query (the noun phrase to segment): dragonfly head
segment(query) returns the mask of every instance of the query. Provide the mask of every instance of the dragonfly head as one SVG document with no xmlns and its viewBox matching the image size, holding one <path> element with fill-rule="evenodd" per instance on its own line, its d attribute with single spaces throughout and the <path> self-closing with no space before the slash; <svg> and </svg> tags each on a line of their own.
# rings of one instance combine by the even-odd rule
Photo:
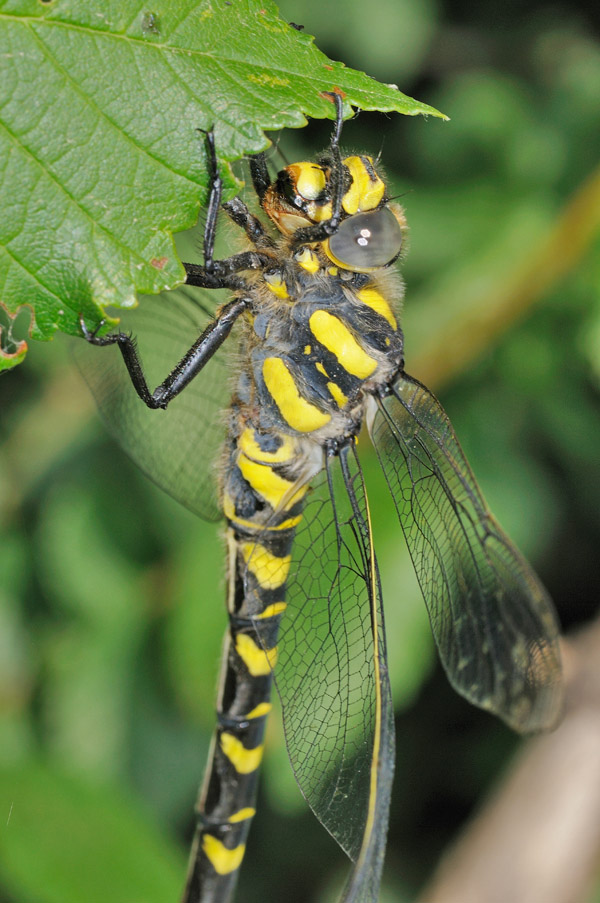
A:
<svg viewBox="0 0 600 903">
<path fill-rule="evenodd" d="M 342 217 L 339 227 L 331 237 L 322 243 L 323 249 L 332 262 L 343 269 L 359 272 L 370 272 L 393 263 L 399 255 L 402 247 L 403 230 L 406 226 L 402 209 L 388 201 L 385 183 L 376 170 L 372 158 L 366 155 L 355 155 L 343 159 Z M 303 162 L 291 164 L 280 171 L 265 193 L 262 203 L 263 209 L 280 232 L 287 237 L 292 237 L 297 230 L 310 225 L 322 223 L 331 218 L 333 207 L 331 169 L 331 160 L 325 157 L 315 163 Z"/>
</svg>

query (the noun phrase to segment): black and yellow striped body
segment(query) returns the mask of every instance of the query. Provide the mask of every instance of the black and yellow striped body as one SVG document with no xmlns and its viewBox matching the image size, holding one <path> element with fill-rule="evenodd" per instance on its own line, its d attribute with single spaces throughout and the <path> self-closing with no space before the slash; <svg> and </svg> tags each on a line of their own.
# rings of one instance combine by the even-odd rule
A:
<svg viewBox="0 0 600 903">
<path fill-rule="evenodd" d="M 401 294 L 391 266 L 400 254 L 405 226 L 402 211 L 391 203 L 370 156 L 340 157 L 339 144 L 343 107 L 340 95 L 334 95 L 338 118 L 329 150 L 315 163 L 292 163 L 271 181 L 263 154 L 251 160 L 252 180 L 263 209 L 280 234 L 276 241 L 239 198 L 223 206 L 253 247 L 219 262 L 211 258 L 221 186 L 211 132 L 206 138 L 213 165 L 204 266 L 186 265 L 188 283 L 207 288 L 229 288 L 235 295 L 213 317 L 165 380 L 151 393 L 132 337 L 124 332 L 103 336 L 81 324 L 90 345 L 117 345 L 137 394 L 149 409 L 164 408 L 195 379 L 197 405 L 169 407 L 169 418 L 147 430 L 128 400 L 132 392 L 115 395 L 116 374 L 89 380 L 104 412 L 119 433 L 124 419 L 138 425 L 138 442 L 124 445 L 150 475 L 187 506 L 212 520 L 222 511 L 227 521 L 229 619 L 217 705 L 217 724 L 198 808 L 198 820 L 183 903 L 231 903 L 254 809 L 273 680 L 280 696 L 288 753 L 298 783 L 313 812 L 354 862 L 341 903 L 378 903 L 394 764 L 393 720 L 383 613 L 368 501 L 354 442 L 364 420 L 377 453 L 424 596 L 440 656 L 452 684 L 466 699 L 498 715 L 519 732 L 550 728 L 559 717 L 562 695 L 557 625 L 550 601 L 538 579 L 490 514 L 445 412 L 428 389 L 403 371 L 403 341 L 396 304 Z M 233 393 L 222 460 L 219 500 L 210 464 L 224 437 L 218 430 L 228 387 L 226 371 L 216 352 L 240 322 Z M 161 329 L 157 349 L 160 353 L 170 331 Z"/>
<path fill-rule="evenodd" d="M 367 393 L 389 380 L 402 361 L 402 342 L 392 298 L 399 293 L 393 279 L 338 268 L 321 246 L 303 247 L 294 252 L 287 240 L 282 240 L 273 267 L 253 281 L 254 303 L 243 328 L 241 371 L 230 412 L 229 438 L 223 468 L 222 502 L 227 521 L 229 630 L 225 641 L 224 664 L 218 699 L 218 721 L 199 807 L 199 823 L 185 898 L 212 903 L 229 899 L 244 852 L 246 837 L 254 811 L 258 769 L 262 756 L 265 721 L 270 708 L 272 670 L 276 662 L 279 624 L 286 608 L 285 593 L 295 530 L 301 520 L 303 503 L 312 478 L 323 469 L 327 444 L 347 442 L 361 427 Z"/>
<path fill-rule="evenodd" d="M 222 674 L 217 706 L 217 726 L 213 739 L 209 764 L 199 804 L 199 824 L 192 856 L 192 870 L 188 879 L 187 898 L 215 902 L 229 900 L 245 848 L 246 838 L 254 812 L 258 771 L 262 757 L 266 718 L 271 708 L 272 671 L 277 659 L 277 638 L 280 620 L 285 609 L 285 586 L 289 568 L 294 529 L 300 520 L 303 497 L 308 487 L 288 493 L 295 483 L 281 474 L 281 469 L 297 466 L 294 443 L 276 436 L 260 437 L 247 425 L 242 431 L 231 436 L 224 489 L 224 505 L 227 515 L 229 628 L 225 640 Z"/>
</svg>

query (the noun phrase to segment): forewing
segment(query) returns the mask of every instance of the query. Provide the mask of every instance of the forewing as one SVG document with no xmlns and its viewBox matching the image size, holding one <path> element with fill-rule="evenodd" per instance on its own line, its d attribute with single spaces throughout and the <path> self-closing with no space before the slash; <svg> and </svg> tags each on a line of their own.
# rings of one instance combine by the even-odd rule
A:
<svg viewBox="0 0 600 903">
<path fill-rule="evenodd" d="M 562 683 L 557 624 L 551 600 L 530 567 L 490 514 L 445 412 L 431 393 L 422 384 L 403 373 L 392 386 L 391 394 L 379 401 L 375 415 L 369 418 L 369 429 L 392 495 L 427 607 L 442 663 L 454 688 L 471 702 L 494 713 L 518 731 L 535 731 L 553 726 L 559 717 L 562 699 Z"/>
<path fill-rule="evenodd" d="M 287 747 L 298 784 L 318 818 L 355 863 L 343 897 L 344 903 L 377 903 L 388 820 L 389 802 L 394 760 L 393 719 L 385 652 L 385 643 L 377 569 L 372 548 L 368 507 L 361 476 L 354 454 L 345 449 L 339 458 L 329 458 L 326 472 L 312 490 L 297 537 L 288 584 L 288 607 L 282 623 L 275 680 L 281 698 Z"/>
<path fill-rule="evenodd" d="M 228 405 L 231 393 L 227 348 L 219 350 L 202 371 L 165 410 L 151 410 L 137 397 L 119 350 L 115 345 L 101 348 L 92 346 L 82 340 L 74 343 L 74 357 L 95 398 L 106 425 L 125 451 L 149 478 L 184 505 L 206 519 L 215 520 L 220 517 L 217 488 L 218 478 L 216 467 L 225 434 L 225 421 L 221 413 Z M 126 332 L 130 324 L 136 340 L 150 390 L 161 383 L 213 317 L 214 302 L 205 308 L 191 289 L 182 288 L 162 296 L 144 298 L 133 314 L 123 314 L 120 328 Z M 231 336 L 227 343 L 236 344 Z"/>
</svg>

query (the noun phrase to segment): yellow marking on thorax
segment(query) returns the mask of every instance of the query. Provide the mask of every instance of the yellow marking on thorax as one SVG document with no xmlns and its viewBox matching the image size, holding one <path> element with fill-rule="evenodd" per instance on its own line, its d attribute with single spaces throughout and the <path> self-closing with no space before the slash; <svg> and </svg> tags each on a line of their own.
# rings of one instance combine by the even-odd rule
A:
<svg viewBox="0 0 600 903">
<path fill-rule="evenodd" d="M 224 754 L 234 767 L 239 774 L 250 774 L 258 768 L 262 759 L 264 746 L 260 745 L 252 749 L 248 749 L 243 745 L 241 741 L 232 734 L 225 732 L 220 735 L 220 742 L 221 748 Z"/>
<path fill-rule="evenodd" d="M 268 702 L 262 702 L 244 716 L 248 720 L 263 717 L 271 712 L 272 708 L 272 704 Z"/>
<path fill-rule="evenodd" d="M 226 847 L 219 839 L 209 834 L 205 834 L 202 839 L 202 848 L 204 853 L 217 873 L 221 875 L 227 875 L 239 868 L 243 859 L 245 851 L 245 844 L 241 844 L 231 850 Z"/>
<path fill-rule="evenodd" d="M 306 345 L 304 348 L 304 354 L 309 355 L 311 354 L 312 349 L 311 345 Z"/>
<path fill-rule="evenodd" d="M 326 370 L 322 363 L 318 362 L 315 364 L 315 368 L 322 374 L 326 376 L 328 375 Z"/>
<path fill-rule="evenodd" d="M 265 676 L 271 673 L 277 661 L 277 647 L 267 650 L 256 644 L 256 643 L 249 635 L 239 633 L 235 638 L 235 645 L 237 653 L 246 666 L 251 676 L 256 677 Z"/>
<path fill-rule="evenodd" d="M 386 299 L 376 290 L 372 288 L 363 288 L 357 292 L 358 299 L 367 306 L 386 319 L 390 325 L 395 331 L 397 328 L 397 321 Z"/>
<path fill-rule="evenodd" d="M 253 489 L 276 510 L 282 507 L 289 508 L 307 493 L 308 486 L 302 486 L 292 493 L 295 484 L 274 472 L 269 464 L 261 464 L 251 460 L 241 452 L 238 459 L 238 465 L 243 476 Z"/>
<path fill-rule="evenodd" d="M 346 213 L 351 214 L 372 210 L 378 207 L 384 195 L 385 186 L 382 180 L 377 176 L 373 179 L 364 162 L 365 158 L 372 164 L 372 158 L 368 157 L 352 156 L 344 159 L 344 164 L 350 171 L 352 178 L 351 186 L 344 196 L 342 204 Z"/>
<path fill-rule="evenodd" d="M 337 384 L 333 382 L 328 382 L 327 386 L 332 396 L 336 402 L 339 408 L 343 408 L 348 400 L 347 396 L 343 392 Z"/>
<path fill-rule="evenodd" d="M 277 357 L 268 357 L 263 364 L 263 375 L 265 384 L 283 419 L 294 429 L 300 432 L 310 432 L 326 425 L 331 420 L 331 415 L 323 412 L 301 396 L 291 373 L 282 359 Z"/>
<path fill-rule="evenodd" d="M 324 310 L 317 310 L 311 316 L 309 322 L 311 330 L 316 339 L 328 349 L 337 359 L 347 372 L 364 380 L 375 372 L 378 362 L 366 353 L 345 325 L 336 317 Z"/>
<path fill-rule="evenodd" d="M 290 568 L 291 556 L 277 557 L 260 544 L 252 542 L 241 542 L 240 549 L 243 557 L 250 571 L 255 577 L 261 588 L 268 590 L 277 589 L 285 583 Z"/>
<path fill-rule="evenodd" d="M 297 262 L 304 270 L 311 274 L 315 274 L 319 270 L 320 266 L 319 259 L 317 255 L 307 247 L 303 248 L 294 255 Z"/>
<path fill-rule="evenodd" d="M 253 817 L 256 813 L 255 809 L 251 807 L 246 807 L 239 810 L 235 813 L 230 816 L 227 820 L 229 823 L 234 824 L 239 823 Z"/>
<path fill-rule="evenodd" d="M 277 298 L 284 300 L 290 298 L 287 288 L 287 286 L 280 273 L 276 272 L 277 273 L 265 273 L 263 277 L 268 287 Z"/>
</svg>

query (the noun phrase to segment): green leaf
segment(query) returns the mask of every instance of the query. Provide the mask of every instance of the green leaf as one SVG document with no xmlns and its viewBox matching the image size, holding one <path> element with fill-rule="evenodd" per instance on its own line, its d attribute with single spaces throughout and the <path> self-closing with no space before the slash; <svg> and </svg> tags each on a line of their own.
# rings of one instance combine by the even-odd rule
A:
<svg viewBox="0 0 600 903">
<path fill-rule="evenodd" d="M 325 92 L 342 92 L 348 116 L 351 107 L 441 116 L 436 110 L 402 95 L 395 86 L 381 84 L 322 55 L 310 37 L 282 21 L 270 0 L 157 0 L 150 9 L 136 0 L 53 0 L 3 0 L 0 12 L 0 80 L 5 94 L 0 110 L 0 197 L 3 213 L 0 229 L 0 279 L 5 307 L 12 312 L 25 303 L 36 312 L 30 335 L 47 340 L 57 329 L 79 335 L 79 312 L 98 321 L 106 304 L 124 308 L 136 305 L 136 293 L 156 293 L 176 286 L 184 277 L 171 234 L 192 227 L 207 196 L 206 158 L 200 129 L 213 129 L 228 196 L 237 188 L 226 163 L 268 146 L 264 131 L 305 125 L 306 117 L 333 118 L 333 104 Z"/>
<path fill-rule="evenodd" d="M 20 766 L 0 768 L 0 795 L 4 814 L 0 846 L 0 875 L 3 887 L 9 890 L 11 897 L 24 903 L 97 903 L 158 903 L 176 899 L 181 890 L 182 863 L 173 845 L 160 835 L 141 806 L 125 796 L 122 788 L 114 786 L 93 786 L 87 781 L 69 776 L 47 765 L 29 761 Z"/>
</svg>

